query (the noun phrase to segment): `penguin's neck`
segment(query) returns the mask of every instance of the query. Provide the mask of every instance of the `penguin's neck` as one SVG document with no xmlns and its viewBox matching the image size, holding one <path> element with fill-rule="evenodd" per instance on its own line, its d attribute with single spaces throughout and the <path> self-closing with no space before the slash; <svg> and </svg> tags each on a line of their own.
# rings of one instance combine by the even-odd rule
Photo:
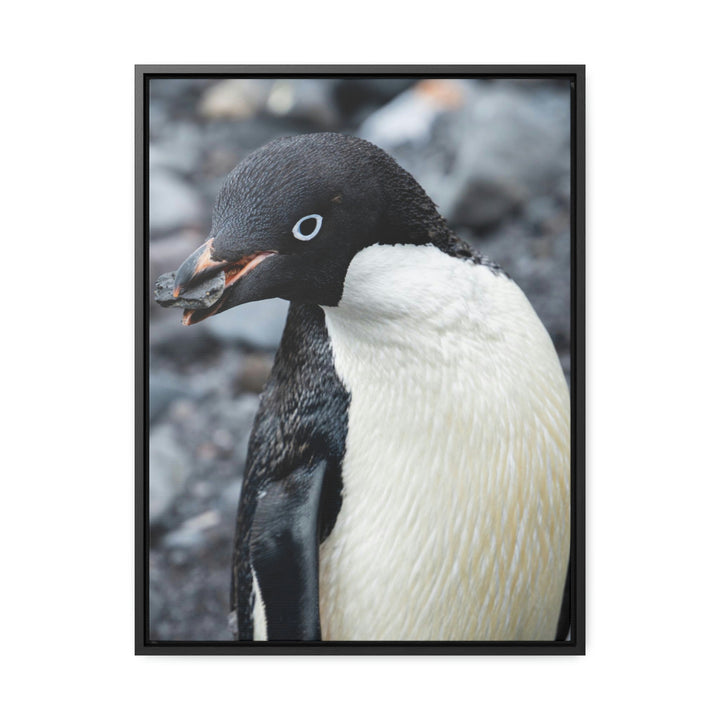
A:
<svg viewBox="0 0 720 720">
<path fill-rule="evenodd" d="M 433 202 L 411 176 L 402 177 L 394 183 L 387 199 L 387 209 L 381 221 L 384 237 L 381 242 L 387 244 L 401 243 L 411 245 L 434 244 L 443 250 L 457 240 L 447 224 L 446 220 L 441 216 Z"/>
</svg>

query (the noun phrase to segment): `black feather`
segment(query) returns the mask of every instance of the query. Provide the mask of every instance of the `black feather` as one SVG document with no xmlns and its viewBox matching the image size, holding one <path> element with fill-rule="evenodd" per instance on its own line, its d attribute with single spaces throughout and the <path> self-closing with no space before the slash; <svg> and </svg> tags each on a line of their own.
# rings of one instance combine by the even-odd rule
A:
<svg viewBox="0 0 720 720">
<path fill-rule="evenodd" d="M 259 495 L 274 483 L 280 483 L 301 468 L 311 469 L 326 461 L 320 502 L 319 537 L 321 542 L 331 532 L 342 503 L 341 463 L 344 455 L 350 397 L 335 373 L 323 311 L 317 306 L 292 304 L 281 343 L 269 381 L 263 394 L 250 441 L 244 481 L 238 512 L 233 558 L 231 608 L 237 622 L 236 633 L 238 639 L 253 639 L 251 545 L 259 543 L 258 533 L 263 534 L 263 527 L 253 527 Z M 292 588 L 288 586 L 288 594 L 292 595 Z"/>
</svg>

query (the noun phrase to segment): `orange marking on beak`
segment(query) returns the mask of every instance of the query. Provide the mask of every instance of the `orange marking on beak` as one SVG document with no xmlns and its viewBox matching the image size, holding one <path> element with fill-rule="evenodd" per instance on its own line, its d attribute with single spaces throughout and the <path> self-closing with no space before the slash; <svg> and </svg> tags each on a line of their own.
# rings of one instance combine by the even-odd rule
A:
<svg viewBox="0 0 720 720">
<path fill-rule="evenodd" d="M 202 245 L 190 256 L 186 260 L 181 267 L 179 272 L 185 273 L 185 282 L 179 283 L 176 277 L 176 285 L 173 290 L 173 297 L 177 298 L 187 285 L 191 282 L 203 271 L 209 268 L 216 267 L 223 267 L 227 264 L 223 261 L 216 261 L 211 258 L 213 247 L 214 238 L 211 238 Z M 194 260 L 195 263 L 188 278 L 187 271 L 184 267 Z"/>
<path fill-rule="evenodd" d="M 223 265 L 223 261 L 215 261 L 211 259 L 211 255 L 213 248 L 213 242 L 214 238 L 210 238 L 205 245 L 205 249 L 199 257 L 194 271 L 193 276 L 197 275 L 200 272 L 211 267 Z"/>
<path fill-rule="evenodd" d="M 224 285 L 226 289 L 261 263 L 269 256 L 276 255 L 278 251 L 263 251 L 248 255 L 233 263 L 226 261 L 216 261 L 211 259 L 212 238 L 207 243 L 196 250 L 197 258 L 190 280 L 205 269 L 218 266 L 222 268 L 224 275 Z M 195 324 L 219 312 L 225 306 L 223 294 L 209 309 L 185 309 L 182 319 L 182 324 L 186 326 Z M 184 286 L 180 285 L 173 290 L 173 296 L 178 297 Z"/>
<path fill-rule="evenodd" d="M 225 286 L 227 287 L 235 282 L 271 255 L 277 254 L 273 251 L 261 252 L 243 258 L 239 261 L 225 270 Z"/>
</svg>

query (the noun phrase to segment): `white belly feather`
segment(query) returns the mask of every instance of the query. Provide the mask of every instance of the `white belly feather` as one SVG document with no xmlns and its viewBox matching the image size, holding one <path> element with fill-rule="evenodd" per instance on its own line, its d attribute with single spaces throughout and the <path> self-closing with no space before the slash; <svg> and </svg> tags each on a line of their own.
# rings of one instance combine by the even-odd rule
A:
<svg viewBox="0 0 720 720">
<path fill-rule="evenodd" d="M 324 310 L 338 374 L 351 394 L 343 475 L 343 503 L 333 532 L 320 549 L 320 610 L 323 639 L 366 640 L 554 640 L 569 555 L 570 422 L 568 389 L 551 340 L 517 284 L 483 266 L 451 258 L 432 246 L 371 246 L 360 252 L 349 266 L 341 304 Z"/>
</svg>

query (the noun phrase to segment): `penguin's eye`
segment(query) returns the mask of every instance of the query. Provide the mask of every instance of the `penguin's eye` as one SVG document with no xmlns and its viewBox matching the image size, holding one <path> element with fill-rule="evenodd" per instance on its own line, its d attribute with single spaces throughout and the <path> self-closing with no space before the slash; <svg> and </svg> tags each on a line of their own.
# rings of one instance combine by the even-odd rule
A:
<svg viewBox="0 0 720 720">
<path fill-rule="evenodd" d="M 322 216 L 315 214 L 311 214 L 300 219 L 294 226 L 292 231 L 295 238 L 302 241 L 308 241 L 314 238 L 319 231 L 322 225 Z"/>
</svg>

